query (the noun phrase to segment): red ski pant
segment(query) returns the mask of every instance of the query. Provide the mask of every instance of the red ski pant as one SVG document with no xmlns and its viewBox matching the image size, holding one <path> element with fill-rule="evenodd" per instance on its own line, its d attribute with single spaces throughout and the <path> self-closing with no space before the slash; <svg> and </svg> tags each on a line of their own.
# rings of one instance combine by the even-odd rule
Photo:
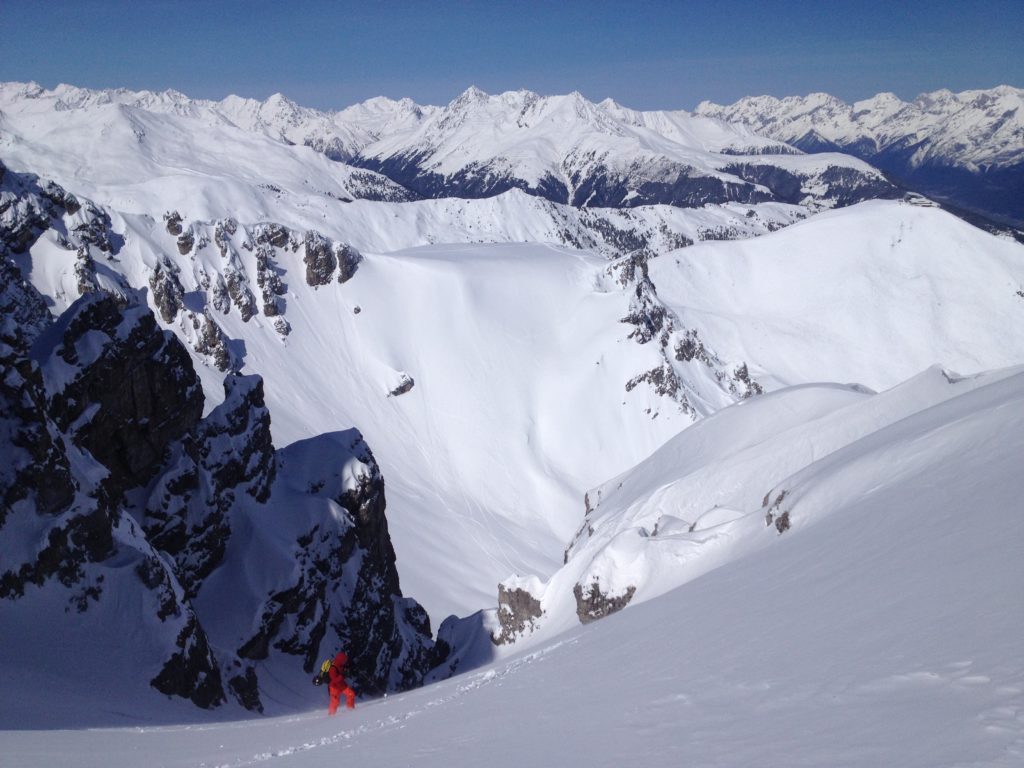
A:
<svg viewBox="0 0 1024 768">
<path fill-rule="evenodd" d="M 348 709 L 354 709 L 356 694 L 352 688 L 346 685 L 344 688 L 338 688 L 332 687 L 329 689 L 330 697 L 329 716 L 335 714 L 339 706 L 341 697 L 344 693 L 346 700 L 346 705 Z"/>
</svg>

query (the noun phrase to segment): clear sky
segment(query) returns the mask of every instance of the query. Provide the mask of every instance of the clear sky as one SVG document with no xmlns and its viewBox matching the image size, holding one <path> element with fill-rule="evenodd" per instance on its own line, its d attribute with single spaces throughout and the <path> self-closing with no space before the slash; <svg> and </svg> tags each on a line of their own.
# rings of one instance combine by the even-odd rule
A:
<svg viewBox="0 0 1024 768">
<path fill-rule="evenodd" d="M 593 101 L 609 96 L 632 108 L 692 108 L 703 98 L 726 104 L 746 95 L 769 94 L 780 96 L 825 91 L 851 102 L 887 90 L 907 99 L 927 90 L 985 88 L 1004 83 L 1024 88 L 1024 0 L 860 0 L 633 2 L 629 0 L 578 2 L 441 2 L 207 0 L 203 2 L 160 0 L 0 0 L 0 80 L 33 80 L 48 88 L 62 82 L 88 87 L 173 88 L 195 97 L 219 99 L 231 93 L 263 99 L 277 91 L 308 107 L 337 108 L 374 96 L 409 97 L 421 103 L 445 104 L 472 83 L 490 93 L 525 87 L 548 95 L 578 90 Z"/>
</svg>

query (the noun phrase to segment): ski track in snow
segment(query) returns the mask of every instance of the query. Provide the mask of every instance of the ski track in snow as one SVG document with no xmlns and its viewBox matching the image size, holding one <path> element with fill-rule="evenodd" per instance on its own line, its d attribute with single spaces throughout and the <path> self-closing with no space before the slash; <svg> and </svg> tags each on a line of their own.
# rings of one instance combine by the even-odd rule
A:
<svg viewBox="0 0 1024 768">
<path fill-rule="evenodd" d="M 211 763 L 203 761 L 196 768 L 242 768 L 253 765 L 260 765 L 320 748 L 338 746 L 348 749 L 356 746 L 360 737 L 397 728 L 403 728 L 408 721 L 421 715 L 434 708 L 447 705 L 486 686 L 501 685 L 506 678 L 520 671 L 526 666 L 542 660 L 549 654 L 567 645 L 575 644 L 578 640 L 571 638 L 556 642 L 512 661 L 501 668 L 471 674 L 468 681 L 456 684 L 452 692 L 430 699 L 422 704 L 416 703 L 403 713 L 389 715 L 375 721 L 313 740 L 256 753 L 249 757 L 238 760 Z M 400 694 L 359 705 L 359 709 L 372 708 L 386 701 L 404 702 L 409 694 Z M 289 718 L 279 722 L 297 722 L 302 718 Z"/>
</svg>

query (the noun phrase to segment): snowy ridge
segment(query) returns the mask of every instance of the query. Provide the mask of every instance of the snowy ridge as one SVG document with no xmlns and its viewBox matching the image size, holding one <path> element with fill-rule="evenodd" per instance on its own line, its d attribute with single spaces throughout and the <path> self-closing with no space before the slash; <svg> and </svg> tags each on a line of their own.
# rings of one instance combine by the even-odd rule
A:
<svg viewBox="0 0 1024 768">
<path fill-rule="evenodd" d="M 634 469 L 588 492 L 586 520 L 566 551 L 566 564 L 546 585 L 532 578 L 505 581 L 506 595 L 522 589 L 539 601 L 539 614 L 526 620 L 526 633 L 547 637 L 580 621 L 588 622 L 654 597 L 769 545 L 776 540 L 860 500 L 956 459 L 965 438 L 952 438 L 951 430 L 982 436 L 1001 412 L 1014 410 L 1024 394 L 1024 371 L 1020 367 L 963 379 L 936 367 L 883 393 L 833 385 L 794 386 L 723 410 L 678 435 Z M 498 611 L 506 628 L 514 618 L 507 607 Z"/>
<path fill-rule="evenodd" d="M 279 92 L 262 101 L 231 95 L 220 101 L 193 99 L 175 90 L 159 92 L 118 89 L 93 90 L 64 84 L 48 91 L 33 83 L 10 83 L 0 83 L 0 99 L 10 102 L 28 100 L 49 104 L 57 111 L 86 110 L 113 104 L 159 114 L 187 117 L 209 124 L 227 124 L 292 144 L 309 146 L 335 160 L 348 160 L 367 144 L 386 134 L 409 129 L 437 108 L 417 105 L 407 98 L 397 101 L 380 97 L 347 108 L 339 112 L 325 112 L 300 106 Z"/>
</svg>

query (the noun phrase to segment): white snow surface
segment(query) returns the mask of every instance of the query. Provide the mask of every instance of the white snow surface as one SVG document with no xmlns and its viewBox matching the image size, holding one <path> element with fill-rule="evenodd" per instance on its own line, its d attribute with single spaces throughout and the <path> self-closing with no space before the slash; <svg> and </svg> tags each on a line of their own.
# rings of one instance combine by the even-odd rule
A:
<svg viewBox="0 0 1024 768">
<path fill-rule="evenodd" d="M 820 765 L 837 766 L 1018 766 L 1024 758 L 1024 613 L 1016 609 L 1023 576 L 1020 462 L 1024 452 L 1024 369 L 949 382 L 936 370 L 881 396 L 819 387 L 784 392 L 731 408 L 703 424 L 706 446 L 742 435 L 765 410 L 781 418 L 787 398 L 808 404 L 791 422 L 884 425 L 791 475 L 793 527 L 781 536 L 760 524 L 762 543 L 681 587 L 605 619 L 542 640 L 461 676 L 407 694 L 359 703 L 356 709 L 330 719 L 322 708 L 294 716 L 158 728 L 140 719 L 130 728 L 0 732 L 5 765 L 19 766 L 327 766 L 348 760 L 371 766 L 520 765 L 525 755 L 542 764 L 678 766 Z M 811 430 L 798 428 L 761 444 L 763 461 L 785 449 L 801 452 Z M 919 394 L 926 399 L 904 419 L 897 414 Z M 734 477 L 741 484 L 754 476 L 740 463 Z"/>
<path fill-rule="evenodd" d="M 684 325 L 701 328 L 702 335 L 714 340 L 718 353 L 748 361 L 752 371 L 763 371 L 784 384 L 820 381 L 859 383 L 875 389 L 891 387 L 937 362 L 964 373 L 1012 365 L 1023 361 L 1022 337 L 1006 324 L 1024 310 L 1021 288 L 1024 248 L 1008 238 L 984 236 L 945 212 L 901 202 L 869 201 L 849 208 L 822 213 L 768 237 L 701 244 L 653 259 L 648 267 L 661 299 L 678 314 Z"/>
</svg>

